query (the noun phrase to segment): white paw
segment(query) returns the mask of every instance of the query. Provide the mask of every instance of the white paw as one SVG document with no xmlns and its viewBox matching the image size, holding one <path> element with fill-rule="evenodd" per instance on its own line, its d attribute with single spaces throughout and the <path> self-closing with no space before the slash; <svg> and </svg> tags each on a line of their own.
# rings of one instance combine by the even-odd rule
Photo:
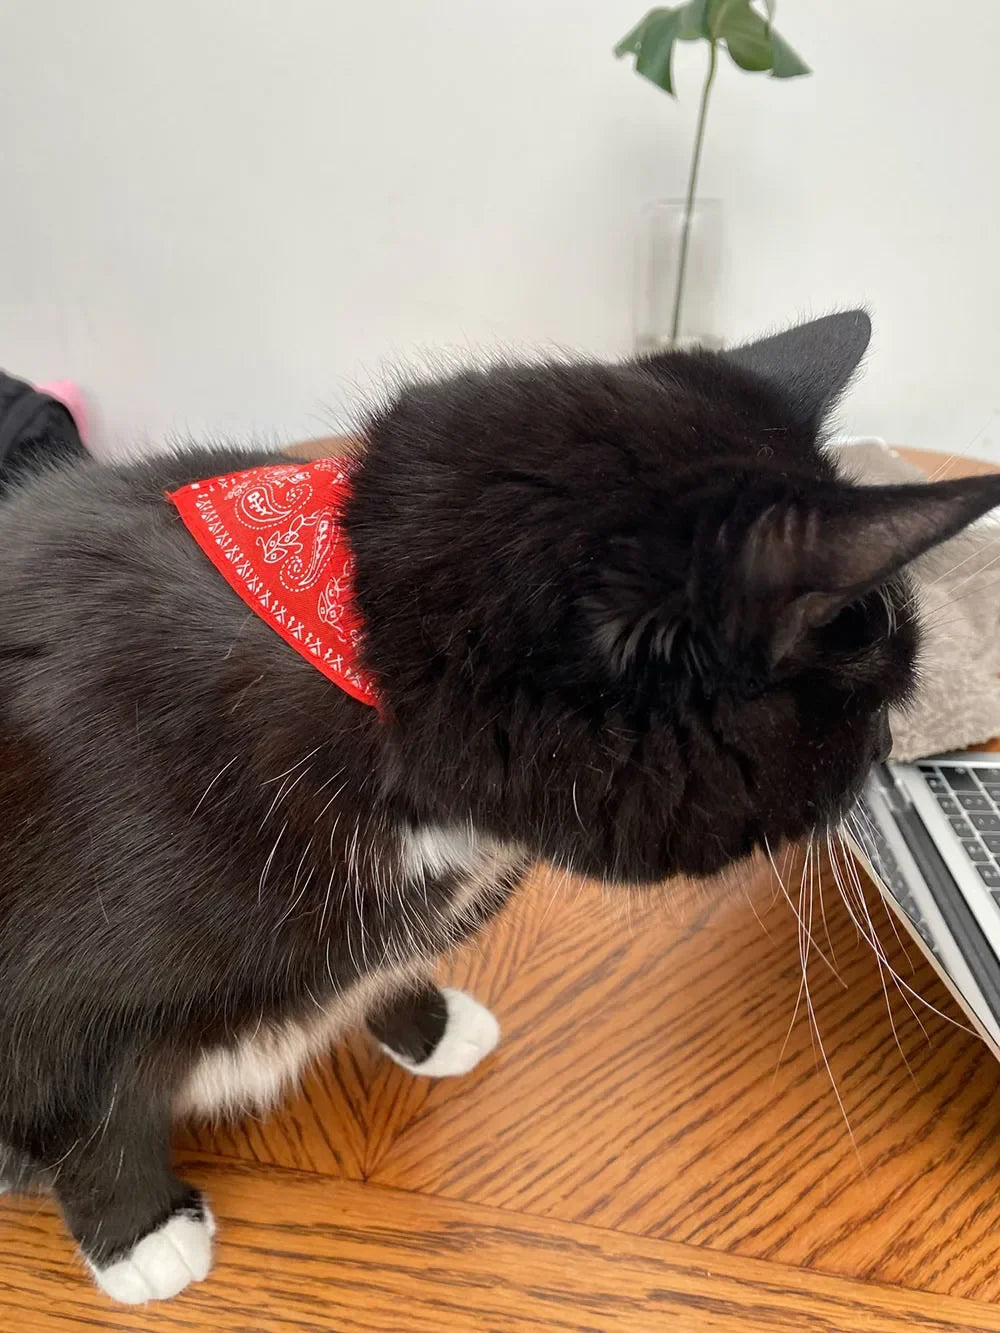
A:
<svg viewBox="0 0 1000 1333">
<path fill-rule="evenodd" d="M 143 1237 L 126 1256 L 104 1267 L 87 1262 L 99 1287 L 116 1302 L 136 1304 L 173 1297 L 192 1282 L 204 1280 L 211 1268 L 212 1238 L 215 1231 L 214 1220 L 206 1205 L 204 1220 L 180 1213 L 171 1217 L 159 1228 Z"/>
<path fill-rule="evenodd" d="M 442 991 L 447 1007 L 447 1023 L 443 1036 L 427 1060 L 420 1063 L 409 1061 L 385 1046 L 381 1047 L 393 1060 L 412 1073 L 429 1077 L 457 1076 L 468 1073 L 497 1046 L 500 1035 L 499 1025 L 493 1014 L 484 1006 L 463 991 L 444 987 Z"/>
</svg>

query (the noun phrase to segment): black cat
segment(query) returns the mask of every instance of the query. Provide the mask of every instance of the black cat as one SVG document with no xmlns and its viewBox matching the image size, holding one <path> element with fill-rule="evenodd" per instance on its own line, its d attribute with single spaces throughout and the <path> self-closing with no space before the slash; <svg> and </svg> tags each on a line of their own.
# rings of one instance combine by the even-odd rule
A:
<svg viewBox="0 0 1000 1333">
<path fill-rule="evenodd" d="M 164 493 L 185 483 L 285 458 L 208 449 L 131 464 L 74 463 L 21 482 L 0 506 L 0 1131 L 3 1176 L 11 1187 L 50 1187 L 100 1286 L 120 1301 L 167 1297 L 209 1270 L 213 1221 L 203 1198 L 172 1173 L 168 1142 L 174 1117 L 265 1105 L 349 1025 L 366 1022 L 390 1055 L 418 1074 L 463 1073 L 496 1043 L 497 1023 L 474 999 L 430 984 L 433 960 L 499 909 L 534 859 L 628 884 L 713 873 L 754 851 L 837 822 L 871 763 L 889 748 L 886 709 L 912 691 L 918 636 L 901 567 L 1000 501 L 1000 478 L 862 490 L 840 479 L 818 433 L 868 343 L 865 315 L 838 315 L 727 354 L 671 353 L 614 366 L 586 363 L 500 368 L 409 388 L 367 421 L 345 520 L 364 630 L 364 664 L 377 681 L 383 708 L 367 708 L 331 683 L 249 610 L 198 548 Z"/>
</svg>

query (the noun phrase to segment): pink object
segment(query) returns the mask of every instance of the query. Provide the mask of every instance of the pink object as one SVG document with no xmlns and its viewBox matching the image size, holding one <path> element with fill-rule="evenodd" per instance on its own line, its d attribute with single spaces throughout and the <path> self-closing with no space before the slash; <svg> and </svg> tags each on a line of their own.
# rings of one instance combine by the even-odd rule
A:
<svg viewBox="0 0 1000 1333">
<path fill-rule="evenodd" d="M 86 443 L 87 425 L 87 417 L 85 400 L 81 388 L 73 381 L 59 380 L 35 385 L 36 389 L 62 403 L 72 416 L 82 440 Z"/>
</svg>

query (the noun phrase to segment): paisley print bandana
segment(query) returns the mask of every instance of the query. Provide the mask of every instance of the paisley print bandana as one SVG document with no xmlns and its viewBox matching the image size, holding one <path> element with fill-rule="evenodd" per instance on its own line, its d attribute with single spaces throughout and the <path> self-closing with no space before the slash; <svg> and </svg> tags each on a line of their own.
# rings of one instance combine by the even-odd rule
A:
<svg viewBox="0 0 1000 1333">
<path fill-rule="evenodd" d="M 326 458 L 311 463 L 271 465 L 194 482 L 167 494 L 188 530 L 225 579 L 253 611 L 318 670 L 356 700 L 378 708 L 379 698 L 373 678 L 358 662 L 363 627 L 353 604 L 353 559 L 340 518 L 350 493 L 350 472 L 342 460 Z"/>
</svg>

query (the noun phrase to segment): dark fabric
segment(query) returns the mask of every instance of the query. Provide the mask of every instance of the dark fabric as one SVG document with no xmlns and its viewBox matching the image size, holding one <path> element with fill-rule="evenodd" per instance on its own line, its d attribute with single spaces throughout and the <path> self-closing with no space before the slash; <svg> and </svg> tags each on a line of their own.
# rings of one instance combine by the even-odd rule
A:
<svg viewBox="0 0 1000 1333">
<path fill-rule="evenodd" d="M 30 384 L 0 372 L 0 495 L 6 493 L 14 482 L 24 476 L 54 464 L 86 456 L 86 451 L 72 416 L 66 407 L 55 399 L 34 389 Z"/>
</svg>

